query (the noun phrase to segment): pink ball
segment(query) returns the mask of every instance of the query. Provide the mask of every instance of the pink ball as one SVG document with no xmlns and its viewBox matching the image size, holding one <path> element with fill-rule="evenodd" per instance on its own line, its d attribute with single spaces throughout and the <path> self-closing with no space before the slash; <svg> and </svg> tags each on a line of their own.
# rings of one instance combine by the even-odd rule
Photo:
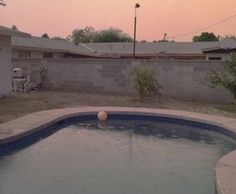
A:
<svg viewBox="0 0 236 194">
<path fill-rule="evenodd" d="M 100 121 L 104 121 L 107 120 L 107 113 L 104 111 L 100 111 L 98 114 L 98 118 Z"/>
</svg>

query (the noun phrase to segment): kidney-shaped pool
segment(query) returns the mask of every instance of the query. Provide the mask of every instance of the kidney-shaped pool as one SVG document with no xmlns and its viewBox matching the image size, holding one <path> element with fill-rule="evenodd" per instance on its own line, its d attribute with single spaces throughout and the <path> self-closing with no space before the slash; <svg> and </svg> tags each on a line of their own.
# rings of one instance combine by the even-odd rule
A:
<svg viewBox="0 0 236 194">
<path fill-rule="evenodd" d="M 0 194 L 67 194 L 71 193 L 88 194 L 191 194 L 215 194 L 215 167 L 218 160 L 223 156 L 236 148 L 236 140 L 216 132 L 194 127 L 189 125 L 160 121 L 154 119 L 150 120 L 140 119 L 124 119 L 116 118 L 102 123 L 95 119 L 75 122 L 66 126 L 50 136 L 44 137 L 42 135 L 40 140 L 30 146 L 4 154 L 0 158 Z"/>
</svg>

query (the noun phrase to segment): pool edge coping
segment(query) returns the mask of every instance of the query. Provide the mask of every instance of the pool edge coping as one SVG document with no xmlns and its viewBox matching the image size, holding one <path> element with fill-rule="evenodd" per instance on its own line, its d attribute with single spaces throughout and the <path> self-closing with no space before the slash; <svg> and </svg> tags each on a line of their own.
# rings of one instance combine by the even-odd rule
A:
<svg viewBox="0 0 236 194">
<path fill-rule="evenodd" d="M 191 112 L 175 110 L 162 109 L 122 107 L 76 107 L 74 108 L 67 108 L 47 110 L 33 113 L 5 123 L 0 124 L 0 144 L 10 141 L 14 141 L 35 132 L 61 120 L 75 116 L 79 116 L 82 114 L 93 114 L 103 110 L 108 112 L 124 114 L 140 114 L 146 116 L 160 116 L 170 118 L 181 119 L 189 121 L 194 121 L 218 126 L 228 130 L 235 134 L 236 134 L 236 119 L 225 117 Z M 235 150 L 225 155 L 217 162 L 216 169 L 216 188 L 218 194 L 236 194 L 236 150 Z"/>
</svg>

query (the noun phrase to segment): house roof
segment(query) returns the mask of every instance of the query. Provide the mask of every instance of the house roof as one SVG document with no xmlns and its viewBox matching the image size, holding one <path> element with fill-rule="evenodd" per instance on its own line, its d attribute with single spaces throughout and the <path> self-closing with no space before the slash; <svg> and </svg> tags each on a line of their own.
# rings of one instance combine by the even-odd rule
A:
<svg viewBox="0 0 236 194">
<path fill-rule="evenodd" d="M 113 57 L 126 56 L 132 55 L 133 51 L 133 42 L 103 43 L 80 43 L 76 45 L 72 42 L 64 40 L 56 40 L 44 38 L 34 37 L 27 37 L 29 38 L 22 37 L 18 37 L 12 36 L 12 44 L 13 48 L 37 49 L 50 50 L 70 53 L 96 57 L 103 56 Z M 236 48 L 236 40 L 225 40 L 220 42 L 151 42 L 146 42 L 136 43 L 136 54 L 143 55 L 158 55 L 164 54 L 183 55 L 181 54 L 190 55 L 201 55 L 206 52 L 218 49 L 227 48 Z"/>
<path fill-rule="evenodd" d="M 30 37 L 31 35 L 27 33 L 16 30 L 13 30 L 9 28 L 2 26 L 0 26 L 0 35 L 14 36 L 25 37 Z"/>
<path fill-rule="evenodd" d="M 34 37 L 27 38 L 17 37 L 12 37 L 12 44 L 13 48 L 21 48 L 37 50 L 49 50 L 53 51 L 66 52 L 74 54 L 78 54 L 92 56 L 97 56 L 97 55 L 96 51 L 95 51 L 90 48 L 88 48 L 82 44 L 75 45 L 74 43 L 64 40 L 57 40 L 44 38 Z"/>
<path fill-rule="evenodd" d="M 209 47 L 202 50 L 204 53 L 219 52 L 228 52 L 235 51 L 236 49 L 236 40 L 232 39 L 226 39 L 224 40 L 223 40 L 220 42 L 219 43 L 217 46 L 213 47 Z"/>
<path fill-rule="evenodd" d="M 163 53 L 178 54 L 202 54 L 202 49 L 210 47 L 214 47 L 219 45 L 219 42 L 156 42 L 154 43 L 147 42 L 143 43 L 136 43 L 136 53 L 145 55 L 146 54 L 159 54 Z M 111 54 L 132 54 L 133 50 L 133 43 L 131 42 L 125 42 L 123 43 L 86 43 L 85 45 L 92 49 L 97 51 L 98 53 Z"/>
</svg>

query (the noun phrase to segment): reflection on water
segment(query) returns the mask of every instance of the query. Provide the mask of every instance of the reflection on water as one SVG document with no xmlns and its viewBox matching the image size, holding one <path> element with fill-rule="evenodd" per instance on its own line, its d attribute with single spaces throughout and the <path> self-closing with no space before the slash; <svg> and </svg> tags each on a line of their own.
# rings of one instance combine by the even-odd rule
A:
<svg viewBox="0 0 236 194">
<path fill-rule="evenodd" d="M 227 153 L 236 148 L 236 144 L 234 140 L 216 133 L 194 128 L 178 125 L 154 122 L 136 121 L 119 121 L 115 120 L 106 122 L 89 121 L 79 123 L 65 128 L 27 148 L 9 155 L 0 157 L 0 194 L 63 194 L 68 193 L 95 194 L 154 194 L 158 193 L 163 194 L 214 194 L 215 190 L 215 173 L 214 168 L 217 161 L 223 154 Z"/>
<path fill-rule="evenodd" d="M 221 154 L 226 154 L 229 150 L 233 150 L 235 145 L 235 141 L 230 138 L 224 137 L 227 141 L 220 141 L 223 135 L 205 130 L 193 127 L 182 125 L 167 123 L 162 122 L 138 121 L 134 121 L 113 120 L 109 121 L 96 121 L 82 122 L 74 126 L 80 128 L 84 128 L 91 129 L 115 131 L 119 132 L 124 131 L 130 134 L 130 136 L 135 135 L 152 136 L 163 139 L 177 139 L 184 138 L 195 142 L 199 142 L 207 144 L 212 144 L 221 143 L 225 144 L 221 147 L 225 147 L 225 151 Z"/>
<path fill-rule="evenodd" d="M 146 136 L 156 136 L 162 138 L 185 138 L 194 141 L 204 141 L 207 143 L 212 143 L 212 140 L 210 136 L 206 131 L 192 128 L 184 126 L 180 126 L 163 123 L 147 122 L 148 123 L 140 122 L 136 121 L 136 122 L 132 121 L 128 122 L 123 121 L 121 126 L 119 123 L 112 121 L 106 122 L 102 122 L 96 121 L 98 122 L 88 123 L 81 123 L 76 126 L 79 127 L 84 127 L 88 129 L 100 129 L 104 130 L 123 131 L 127 131 L 132 134 L 138 134 Z"/>
</svg>

